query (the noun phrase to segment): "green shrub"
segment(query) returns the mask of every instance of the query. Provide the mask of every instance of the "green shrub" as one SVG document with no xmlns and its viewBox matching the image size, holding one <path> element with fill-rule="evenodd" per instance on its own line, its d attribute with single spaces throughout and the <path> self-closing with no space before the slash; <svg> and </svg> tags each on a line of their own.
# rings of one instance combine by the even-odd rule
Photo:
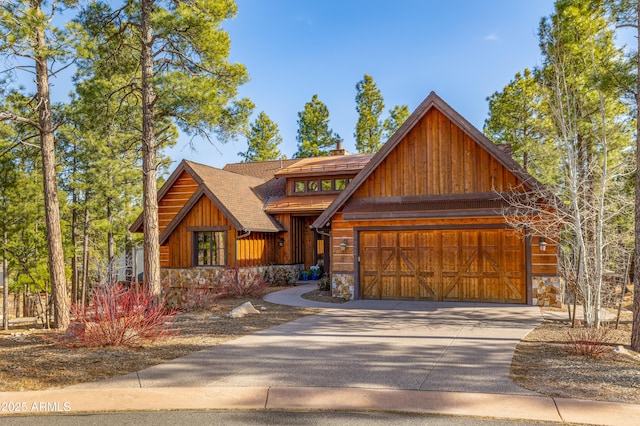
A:
<svg viewBox="0 0 640 426">
<path fill-rule="evenodd" d="M 325 275 L 318 281 L 318 290 L 323 291 L 330 291 L 331 289 L 331 282 L 329 276 Z"/>
</svg>

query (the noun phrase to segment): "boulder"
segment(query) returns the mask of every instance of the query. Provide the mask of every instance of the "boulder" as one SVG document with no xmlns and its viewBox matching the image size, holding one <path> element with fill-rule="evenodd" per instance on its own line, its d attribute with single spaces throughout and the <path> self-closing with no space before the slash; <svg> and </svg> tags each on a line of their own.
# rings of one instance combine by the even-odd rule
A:
<svg viewBox="0 0 640 426">
<path fill-rule="evenodd" d="M 228 315 L 229 318 L 241 318 L 249 314 L 259 313 L 259 311 L 255 309 L 251 302 L 246 302 L 241 305 L 233 309 Z"/>
</svg>

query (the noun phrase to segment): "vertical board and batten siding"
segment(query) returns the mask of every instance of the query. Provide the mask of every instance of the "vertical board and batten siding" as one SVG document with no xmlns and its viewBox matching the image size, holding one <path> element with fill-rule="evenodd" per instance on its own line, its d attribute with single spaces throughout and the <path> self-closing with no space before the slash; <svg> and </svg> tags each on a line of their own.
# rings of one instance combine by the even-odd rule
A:
<svg viewBox="0 0 640 426">
<path fill-rule="evenodd" d="M 431 109 L 408 133 L 354 193 L 353 198 L 458 194 L 466 194 L 497 191 L 509 191 L 521 183 L 514 175 L 437 109 Z"/>
<path fill-rule="evenodd" d="M 332 273 L 355 275 L 357 297 L 512 303 L 528 303 L 530 275 L 555 275 L 557 271 L 557 247 L 549 243 L 546 252 L 541 252 L 537 244 L 530 244 L 523 231 L 508 227 L 504 218 L 497 216 L 395 219 L 363 220 L 345 220 L 339 211 L 331 220 Z M 351 199 L 456 195 L 511 191 L 520 186 L 522 182 L 482 146 L 468 135 L 444 114 L 434 107 L 427 112 L 384 158 L 354 193 Z M 347 241 L 346 250 L 341 251 L 340 244 Z"/>
<path fill-rule="evenodd" d="M 294 263 L 291 261 L 292 239 L 291 227 L 292 219 L 290 213 L 281 213 L 272 215 L 282 226 L 286 231 L 277 234 L 275 238 L 276 245 L 275 248 L 276 251 L 275 256 L 275 264 L 289 264 Z M 283 241 L 283 247 L 279 246 L 278 242 L 282 237 Z"/>
<path fill-rule="evenodd" d="M 232 224 L 207 196 L 202 196 L 171 234 L 165 244 L 169 249 L 168 264 L 160 266 L 172 268 L 187 268 L 193 266 L 194 249 L 193 242 L 193 232 L 187 228 L 196 227 L 211 227 L 215 226 L 228 227 L 226 254 L 228 265 L 235 260 L 235 242 L 236 230 Z"/>
<path fill-rule="evenodd" d="M 194 266 L 194 255 L 193 228 L 204 227 L 228 227 L 226 242 L 226 266 L 234 266 L 236 259 L 239 266 L 250 266 L 270 264 L 275 261 L 275 247 L 276 243 L 275 234 L 267 233 L 252 233 L 247 236 L 236 241 L 238 233 L 234 226 L 208 197 L 202 196 L 172 233 L 161 250 L 161 266 L 172 268 L 186 268 Z"/>
<path fill-rule="evenodd" d="M 248 236 L 237 240 L 237 262 L 238 266 L 251 266 L 266 265 L 275 263 L 276 245 L 276 234 L 270 233 L 265 233 L 253 232 Z M 230 258 L 228 262 L 232 265 L 233 259 Z"/>
<path fill-rule="evenodd" d="M 158 216 L 159 234 L 161 234 L 191 197 L 197 190 L 199 186 L 197 182 L 192 178 L 190 174 L 184 171 L 180 175 L 164 196 L 158 202 Z M 161 251 L 161 264 L 163 255 Z"/>
</svg>

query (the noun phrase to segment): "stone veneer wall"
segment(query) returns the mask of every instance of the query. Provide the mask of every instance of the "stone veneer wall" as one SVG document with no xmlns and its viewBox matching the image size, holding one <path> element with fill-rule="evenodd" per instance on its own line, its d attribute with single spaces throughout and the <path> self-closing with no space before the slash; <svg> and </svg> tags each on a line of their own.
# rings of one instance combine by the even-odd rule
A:
<svg viewBox="0 0 640 426">
<path fill-rule="evenodd" d="M 340 297 L 350 301 L 354 299 L 354 274 L 335 273 L 331 275 L 331 284 L 332 296 L 336 297 Z"/>
<path fill-rule="evenodd" d="M 209 291 L 215 294 L 222 290 L 221 280 L 227 267 L 194 267 L 192 268 L 161 268 L 161 280 L 162 286 L 167 296 L 167 302 L 173 306 L 180 306 L 185 289 L 194 290 Z M 270 265 L 250 267 L 243 267 L 239 268 L 239 276 L 251 272 L 257 272 L 262 276 L 276 268 L 285 268 L 291 270 L 291 277 L 297 277 L 304 267 L 301 263 L 300 265 Z"/>
<path fill-rule="evenodd" d="M 563 298 L 564 294 L 562 281 L 560 277 L 534 276 L 532 279 L 532 304 L 536 306 L 541 306 L 562 307 L 564 301 Z"/>
</svg>

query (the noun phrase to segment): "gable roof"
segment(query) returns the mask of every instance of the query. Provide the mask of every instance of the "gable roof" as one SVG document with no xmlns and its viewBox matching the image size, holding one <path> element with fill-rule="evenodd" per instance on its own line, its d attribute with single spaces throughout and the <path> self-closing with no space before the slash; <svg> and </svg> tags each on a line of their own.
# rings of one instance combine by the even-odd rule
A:
<svg viewBox="0 0 640 426">
<path fill-rule="evenodd" d="M 435 92 L 431 92 L 405 122 L 373 157 L 363 169 L 336 199 L 316 220 L 310 228 L 322 228 L 329 222 L 331 218 L 348 200 L 421 119 L 433 108 L 437 109 L 484 149 L 502 165 L 510 171 L 529 189 L 544 190 L 543 185 L 527 172 L 507 153 L 502 150 L 443 100 Z"/>
<path fill-rule="evenodd" d="M 183 160 L 158 192 L 158 199 L 161 200 L 178 178 L 185 171 L 190 174 L 199 185 L 198 189 L 176 215 L 162 233 L 165 238 L 172 232 L 195 204 L 203 196 L 207 196 L 238 230 L 243 231 L 266 232 L 278 232 L 284 230 L 280 224 L 263 210 L 264 200 L 253 188 L 259 187 L 265 183 L 262 178 L 235 173 L 189 161 Z M 142 213 L 130 228 L 134 232 L 141 230 L 142 224 Z"/>
<path fill-rule="evenodd" d="M 252 189 L 265 183 L 262 178 L 242 175 L 192 162 L 185 161 L 190 168 L 198 175 L 204 188 L 205 193 L 228 218 L 238 230 L 261 232 L 278 232 L 284 229 L 271 217 L 263 211 L 264 200 Z"/>
<path fill-rule="evenodd" d="M 280 160 L 275 160 L 256 162 L 249 162 L 233 163 L 225 165 L 222 170 L 223 170 L 247 176 L 251 176 L 261 178 L 265 180 L 271 180 L 278 171 L 288 167 L 291 165 L 300 161 L 300 159 L 282 159 Z"/>
</svg>

